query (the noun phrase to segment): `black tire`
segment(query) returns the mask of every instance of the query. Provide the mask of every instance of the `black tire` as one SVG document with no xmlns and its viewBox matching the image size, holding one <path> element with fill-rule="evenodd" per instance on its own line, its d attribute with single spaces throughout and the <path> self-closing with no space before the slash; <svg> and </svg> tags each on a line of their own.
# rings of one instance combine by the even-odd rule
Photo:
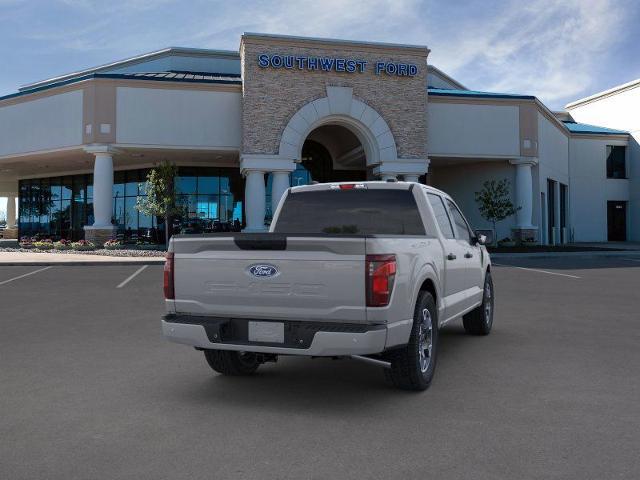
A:
<svg viewBox="0 0 640 480">
<path fill-rule="evenodd" d="M 430 385 L 434 375 L 436 365 L 438 348 L 438 331 L 437 310 L 433 296 L 428 292 L 421 292 L 416 303 L 413 326 L 408 344 L 404 347 L 387 352 L 386 357 L 391 363 L 391 368 L 384 371 L 386 378 L 395 386 L 401 389 L 419 391 L 427 389 Z M 424 332 L 425 336 L 422 340 L 424 325 L 431 324 L 430 333 Z M 426 334 L 430 337 L 430 347 L 427 351 Z M 424 358 L 419 352 L 424 351 Z M 428 318 L 424 317 L 428 314 Z"/>
<path fill-rule="evenodd" d="M 494 306 L 494 291 L 493 284 L 490 272 L 487 270 L 483 291 L 483 300 L 481 305 L 467 314 L 463 316 L 463 323 L 466 333 L 474 335 L 488 335 L 491 330 L 493 322 Z"/>
<path fill-rule="evenodd" d="M 205 359 L 210 367 L 216 372 L 224 375 L 237 376 L 246 376 L 255 373 L 261 363 L 259 362 L 255 353 L 218 350 L 204 350 Z"/>
</svg>

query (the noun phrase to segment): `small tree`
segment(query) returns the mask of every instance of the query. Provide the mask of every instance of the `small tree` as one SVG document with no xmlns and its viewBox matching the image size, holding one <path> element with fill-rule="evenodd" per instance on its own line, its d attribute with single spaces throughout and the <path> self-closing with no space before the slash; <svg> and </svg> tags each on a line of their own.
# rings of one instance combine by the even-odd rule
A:
<svg viewBox="0 0 640 480">
<path fill-rule="evenodd" d="M 498 241 L 497 237 L 496 224 L 501 221 L 515 214 L 521 207 L 515 207 L 511 201 L 510 194 L 509 183 L 507 179 L 498 181 L 492 180 L 484 182 L 482 190 L 475 193 L 475 200 L 478 205 L 480 213 L 484 219 L 492 223 L 494 235 L 494 243 Z"/>
<path fill-rule="evenodd" d="M 177 204 L 177 200 L 174 180 L 177 175 L 178 171 L 177 167 L 168 161 L 163 161 L 148 173 L 146 181 L 146 185 L 141 185 L 145 190 L 146 196 L 139 196 L 137 199 L 136 209 L 146 215 L 163 217 L 165 222 L 165 238 L 168 245 L 169 239 L 169 224 L 171 217 L 182 213 L 182 209 Z"/>
</svg>

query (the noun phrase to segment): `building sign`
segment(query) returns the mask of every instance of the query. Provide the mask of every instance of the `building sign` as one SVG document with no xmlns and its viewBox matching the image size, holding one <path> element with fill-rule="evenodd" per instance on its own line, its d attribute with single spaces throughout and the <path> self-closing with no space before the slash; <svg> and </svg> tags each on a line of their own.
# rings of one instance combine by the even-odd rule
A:
<svg viewBox="0 0 640 480">
<path fill-rule="evenodd" d="M 348 59 L 333 57 L 317 57 L 286 55 L 272 54 L 260 54 L 258 57 L 258 64 L 261 68 L 286 69 L 293 69 L 311 71 L 342 72 L 352 74 L 363 73 L 367 71 L 369 62 L 357 59 Z M 417 74 L 417 65 L 413 64 L 377 61 L 373 63 L 373 70 L 376 75 L 401 76 L 412 77 Z"/>
</svg>

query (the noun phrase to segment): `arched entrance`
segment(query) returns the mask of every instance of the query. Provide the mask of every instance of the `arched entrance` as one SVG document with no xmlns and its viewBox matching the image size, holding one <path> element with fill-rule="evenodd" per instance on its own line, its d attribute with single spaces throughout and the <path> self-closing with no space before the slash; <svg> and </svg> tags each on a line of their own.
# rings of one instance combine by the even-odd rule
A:
<svg viewBox="0 0 640 480">
<path fill-rule="evenodd" d="M 327 124 L 316 128 L 310 132 L 303 144 L 301 153 L 300 166 L 309 173 L 309 180 L 323 183 L 328 182 L 351 181 L 363 181 L 368 178 L 366 156 L 363 146 L 357 136 L 349 129 L 341 125 Z"/>
<path fill-rule="evenodd" d="M 327 96 L 307 103 L 292 115 L 282 132 L 277 153 L 245 153 L 241 155 L 240 169 L 246 178 L 245 199 L 245 208 L 247 223 L 246 231 L 263 231 L 284 192 L 291 186 L 304 185 L 313 181 L 326 182 L 371 180 L 378 178 L 383 180 L 399 177 L 414 181 L 427 170 L 427 159 L 399 159 L 394 136 L 385 120 L 379 113 L 362 101 L 354 97 L 351 87 L 326 86 Z"/>
</svg>

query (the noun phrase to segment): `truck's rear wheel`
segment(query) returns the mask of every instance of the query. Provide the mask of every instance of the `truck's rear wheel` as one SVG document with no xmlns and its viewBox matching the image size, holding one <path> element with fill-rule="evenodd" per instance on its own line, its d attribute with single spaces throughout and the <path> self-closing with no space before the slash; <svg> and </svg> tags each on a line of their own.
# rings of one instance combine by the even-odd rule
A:
<svg viewBox="0 0 640 480">
<path fill-rule="evenodd" d="M 491 274 L 487 271 L 485 279 L 482 304 L 474 310 L 463 316 L 463 324 L 466 332 L 475 335 L 486 335 L 490 333 L 493 321 L 494 303 L 494 292 Z"/>
<path fill-rule="evenodd" d="M 428 388 L 431 383 L 435 371 L 437 356 L 438 334 L 437 312 L 433 296 L 428 292 L 420 292 L 414 314 L 413 328 L 407 346 L 388 352 L 387 357 L 391 363 L 391 368 L 384 371 L 386 376 L 397 388 L 420 391 Z"/>
<path fill-rule="evenodd" d="M 251 375 L 255 372 L 261 363 L 258 359 L 255 353 L 218 350 L 204 350 L 204 355 L 209 366 L 215 371 L 221 374 L 235 376 Z"/>
</svg>

